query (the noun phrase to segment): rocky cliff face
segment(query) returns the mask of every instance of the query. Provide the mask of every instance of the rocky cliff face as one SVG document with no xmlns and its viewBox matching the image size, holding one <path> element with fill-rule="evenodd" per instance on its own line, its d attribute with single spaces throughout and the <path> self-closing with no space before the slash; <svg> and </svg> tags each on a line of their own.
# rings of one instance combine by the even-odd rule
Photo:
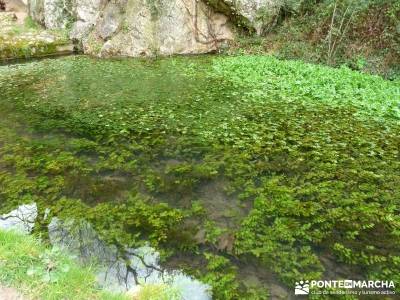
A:
<svg viewBox="0 0 400 300">
<path fill-rule="evenodd" d="M 233 38 L 232 25 L 224 14 L 218 13 L 201 1 L 191 0 L 86 0 L 30 0 L 29 6 L 31 16 L 48 28 L 71 28 L 71 38 L 79 41 L 82 45 L 84 52 L 101 56 L 146 56 L 158 54 L 163 55 L 201 53 L 209 52 L 215 50 L 225 42 Z"/>
<path fill-rule="evenodd" d="M 216 50 L 234 37 L 235 27 L 242 24 L 260 33 L 262 26 L 262 18 L 258 17 L 264 10 L 273 8 L 273 0 L 211 0 L 207 1 L 197 0 L 29 0 L 29 10 L 32 17 L 50 29 L 59 28 L 71 28 L 71 38 L 80 42 L 85 53 L 103 56 L 140 56 L 205 53 Z"/>
<path fill-rule="evenodd" d="M 256 33 L 260 36 L 263 32 L 263 31 L 279 12 L 281 8 L 285 5 L 286 2 L 291 0 L 207 0 L 207 3 L 217 11 L 221 12 L 229 16 L 232 21 L 238 26 L 243 28 L 247 31 Z M 303 0 L 299 0 L 300 3 Z"/>
</svg>

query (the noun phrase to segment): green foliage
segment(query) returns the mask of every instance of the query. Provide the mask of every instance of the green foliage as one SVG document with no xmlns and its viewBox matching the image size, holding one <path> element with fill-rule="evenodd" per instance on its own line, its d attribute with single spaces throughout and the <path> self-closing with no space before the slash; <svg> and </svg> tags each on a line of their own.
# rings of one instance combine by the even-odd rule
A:
<svg viewBox="0 0 400 300">
<path fill-rule="evenodd" d="M 221 236 L 226 230 L 217 226 L 213 221 L 211 221 L 207 220 L 204 225 L 204 228 L 206 232 L 205 240 L 210 243 L 213 244 L 217 244 L 218 240 Z"/>
<path fill-rule="evenodd" d="M 317 216 L 318 212 L 313 212 L 313 207 L 301 202 L 293 197 L 290 190 L 286 187 L 279 185 L 279 179 L 275 178 L 263 183 L 262 187 L 257 192 L 260 196 L 255 200 L 254 207 L 250 214 L 243 222 L 241 230 L 237 234 L 237 240 L 236 249 L 239 254 L 246 253 L 250 253 L 260 258 L 277 273 L 282 274 L 282 279 L 286 282 L 290 282 L 294 283 L 296 279 L 301 278 L 317 279 L 321 277 L 323 268 L 316 254 L 313 253 L 311 245 L 321 240 L 321 233 L 319 229 L 313 230 L 313 226 L 312 221 L 307 222 L 308 217 L 315 214 Z"/>
<path fill-rule="evenodd" d="M 133 247 L 142 245 L 144 241 L 150 241 L 154 246 L 167 243 L 175 237 L 176 232 L 180 230 L 183 218 L 181 210 L 169 208 L 167 204 L 162 203 L 156 204 L 140 197 L 140 195 L 128 197 L 123 203 L 118 203 L 108 202 L 100 203 L 91 209 L 78 200 L 62 198 L 58 200 L 53 209 L 53 214 L 65 219 L 69 218 L 73 215 L 75 219 L 80 219 L 88 221 L 94 226 L 104 241 L 112 244 Z"/>
<path fill-rule="evenodd" d="M 24 22 L 24 26 L 29 29 L 32 29 L 36 30 L 40 28 L 38 24 L 29 16 L 25 18 Z"/>
<path fill-rule="evenodd" d="M 2 94 L 0 105 L 0 211 L 5 212 L 22 203 L 36 202 L 43 216 L 45 207 L 62 218 L 87 219 L 105 240 L 122 248 L 140 246 L 148 241 L 161 249 L 164 259 L 185 255 L 203 260 L 203 253 L 208 252 L 203 270 L 197 275 L 214 285 L 213 293 L 221 299 L 262 299 L 263 290 L 245 288 L 236 266 L 245 262 L 248 257 L 254 258 L 260 267 L 272 272 L 290 288 L 299 277 L 321 278 L 326 267 L 326 257 L 331 258 L 332 264 L 353 267 L 360 278 L 398 279 L 399 269 L 400 220 L 398 216 L 400 125 L 399 99 L 400 95 L 399 83 L 353 71 L 345 67 L 337 69 L 262 56 L 175 58 L 148 61 L 136 60 L 100 60 L 77 56 L 0 68 L 0 87 Z M 40 220 L 36 230 L 45 230 L 46 220 Z"/>
<path fill-rule="evenodd" d="M 112 203 L 106 203 L 98 204 L 87 219 L 97 227 L 107 240 L 123 244 L 127 241 L 132 241 L 132 237 L 125 239 L 119 239 L 119 234 L 127 232 L 132 232 L 134 236 L 139 234 L 150 240 L 153 245 L 168 242 L 170 234 L 176 230 L 179 230 L 179 225 L 182 221 L 183 217 L 182 213 L 178 210 L 169 208 L 168 205 L 162 203 L 156 204 L 146 203 L 136 198 L 126 200 L 122 205 L 116 205 Z M 98 218 L 103 215 L 103 218 Z"/>
<path fill-rule="evenodd" d="M 247 42 L 239 41 L 232 52 L 261 53 L 272 53 L 281 59 L 300 59 L 308 62 L 329 64 L 337 67 L 343 65 L 368 73 L 383 75 L 387 78 L 393 79 L 399 76 L 400 44 L 398 27 L 400 15 L 400 7 L 397 0 L 365 0 L 361 1 L 347 0 L 307 0 L 303 1 L 276 1 L 277 12 L 273 11 L 261 12 L 259 18 L 263 20 L 265 37 L 260 45 L 252 42 L 253 38 L 246 38 Z M 358 60 L 361 55 L 365 61 L 362 65 L 358 64 Z"/>
<path fill-rule="evenodd" d="M 205 253 L 205 257 L 208 261 L 207 268 L 207 273 L 201 279 L 205 282 L 210 284 L 213 288 L 213 298 L 217 300 L 220 299 L 224 299 L 228 300 L 233 299 L 238 299 L 240 294 L 239 291 L 239 286 L 236 280 L 237 272 L 235 268 L 231 266 L 229 260 L 222 256 L 214 255 L 209 253 Z"/>
<path fill-rule="evenodd" d="M 166 285 L 158 285 L 148 284 L 143 286 L 140 291 L 139 295 L 136 297 L 140 300 L 180 300 L 181 298 L 178 291 Z"/>
<path fill-rule="evenodd" d="M 199 277 L 202 281 L 211 285 L 213 289 L 213 299 L 220 300 L 242 299 L 257 300 L 264 300 L 269 299 L 269 294 L 267 290 L 259 287 L 245 287 L 238 284 L 238 276 L 239 276 L 237 268 L 231 264 L 230 260 L 222 256 L 205 252 L 204 256 L 207 262 L 207 266 L 203 274 L 200 273 Z"/>
<path fill-rule="evenodd" d="M 398 84 L 384 80 L 377 76 L 369 76 L 353 71 L 345 67 L 334 69 L 318 65 L 306 64 L 300 61 L 281 61 L 271 57 L 248 56 L 244 57 L 233 57 L 217 61 L 214 66 L 213 75 L 220 78 L 226 78 L 234 87 L 244 89 L 245 100 L 257 104 L 263 102 L 266 98 L 277 101 L 297 101 L 309 106 L 321 104 L 332 107 L 343 107 L 355 109 L 356 115 L 365 118 L 381 119 L 381 117 L 399 119 L 400 115 L 399 99 L 400 93 Z"/>
</svg>

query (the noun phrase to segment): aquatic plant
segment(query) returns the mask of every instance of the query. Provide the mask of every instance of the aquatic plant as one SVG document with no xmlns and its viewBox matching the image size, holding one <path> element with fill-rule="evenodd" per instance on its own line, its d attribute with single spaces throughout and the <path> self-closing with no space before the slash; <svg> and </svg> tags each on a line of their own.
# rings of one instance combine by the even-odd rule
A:
<svg viewBox="0 0 400 300">
<path fill-rule="evenodd" d="M 267 293 L 264 284 L 250 289 L 236 272 L 238 264 L 254 258 L 262 270 L 275 274 L 279 281 L 291 287 L 298 278 L 323 278 L 325 270 L 333 265 L 350 276 L 399 280 L 399 226 L 400 162 L 399 83 L 341 68 L 337 69 L 259 56 L 180 58 L 153 60 L 100 60 L 77 56 L 0 68 L 0 87 L 2 94 L 0 105 L 0 210 L 7 211 L 21 203 L 37 202 L 42 212 L 49 207 L 52 215 L 88 219 L 106 241 L 123 247 L 140 245 L 149 241 L 160 249 L 164 263 L 189 256 L 192 262 L 199 260 L 197 276 L 213 284 L 216 300 L 250 296 L 261 300 Z M 48 221 L 40 220 L 35 230 L 42 231 Z"/>
</svg>

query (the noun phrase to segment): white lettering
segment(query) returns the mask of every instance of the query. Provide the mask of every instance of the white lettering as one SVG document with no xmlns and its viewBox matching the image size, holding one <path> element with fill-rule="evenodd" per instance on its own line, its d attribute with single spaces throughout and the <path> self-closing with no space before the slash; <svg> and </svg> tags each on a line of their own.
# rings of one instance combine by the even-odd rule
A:
<svg viewBox="0 0 400 300">
<path fill-rule="evenodd" d="M 311 282 L 311 287 L 315 287 L 317 285 L 317 281 L 313 280 Z"/>
<path fill-rule="evenodd" d="M 365 281 L 357 280 L 359 281 L 351 280 L 311 280 L 310 283 L 310 287 L 313 288 L 317 287 L 318 288 L 328 288 L 328 289 L 332 288 L 336 289 L 337 288 L 344 289 L 342 288 L 349 289 L 363 289 L 367 288 L 370 289 L 383 289 L 385 288 L 394 289 L 395 285 L 393 281 L 383 281 L 375 280 L 377 281 L 371 280 Z"/>
</svg>

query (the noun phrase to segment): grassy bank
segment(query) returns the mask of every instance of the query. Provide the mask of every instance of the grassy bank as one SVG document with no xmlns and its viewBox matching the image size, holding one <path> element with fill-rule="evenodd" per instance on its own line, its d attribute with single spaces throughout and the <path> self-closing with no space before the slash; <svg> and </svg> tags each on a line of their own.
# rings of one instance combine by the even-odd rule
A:
<svg viewBox="0 0 400 300">
<path fill-rule="evenodd" d="M 83 267 L 79 265 L 70 257 L 59 250 L 46 247 L 46 246 L 32 236 L 27 236 L 17 233 L 9 231 L 0 231 L 0 284 L 18 288 L 19 291 L 29 299 L 46 299 L 50 300 L 59 299 L 103 299 L 126 300 L 128 297 L 113 295 L 100 290 L 96 284 L 94 273 L 95 269 L 90 267 Z"/>
</svg>

